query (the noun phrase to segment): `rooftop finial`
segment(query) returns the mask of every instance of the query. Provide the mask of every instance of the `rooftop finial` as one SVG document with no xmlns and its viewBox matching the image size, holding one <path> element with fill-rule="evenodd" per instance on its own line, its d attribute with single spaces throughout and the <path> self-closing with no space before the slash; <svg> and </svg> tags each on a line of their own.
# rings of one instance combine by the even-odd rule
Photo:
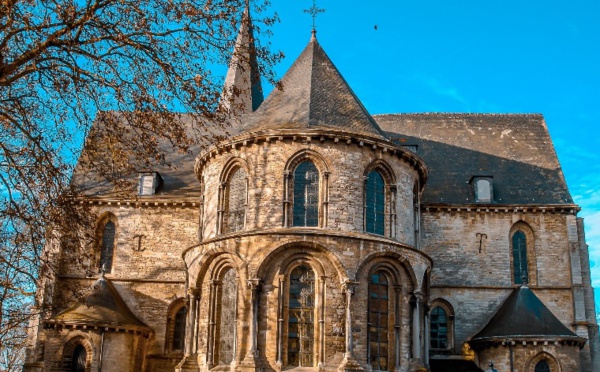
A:
<svg viewBox="0 0 600 372">
<path fill-rule="evenodd" d="M 316 0 L 313 0 L 313 5 L 310 9 L 305 9 L 304 12 L 309 14 L 311 15 L 313 19 L 312 30 L 311 35 L 312 33 L 312 39 L 316 39 L 316 18 L 319 13 L 324 13 L 325 9 L 318 8 L 316 4 Z"/>
</svg>

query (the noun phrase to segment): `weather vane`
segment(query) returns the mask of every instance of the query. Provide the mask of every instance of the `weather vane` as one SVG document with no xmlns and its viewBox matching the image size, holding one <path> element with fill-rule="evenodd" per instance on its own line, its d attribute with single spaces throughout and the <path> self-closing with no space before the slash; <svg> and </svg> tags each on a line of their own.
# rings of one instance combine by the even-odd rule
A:
<svg viewBox="0 0 600 372">
<path fill-rule="evenodd" d="M 319 13 L 324 13 L 325 9 L 318 8 L 316 4 L 316 0 L 313 0 L 313 5 L 310 9 L 305 9 L 304 12 L 309 14 L 311 15 L 313 19 L 313 23 L 312 28 L 314 33 L 316 30 L 316 18 Z"/>
</svg>

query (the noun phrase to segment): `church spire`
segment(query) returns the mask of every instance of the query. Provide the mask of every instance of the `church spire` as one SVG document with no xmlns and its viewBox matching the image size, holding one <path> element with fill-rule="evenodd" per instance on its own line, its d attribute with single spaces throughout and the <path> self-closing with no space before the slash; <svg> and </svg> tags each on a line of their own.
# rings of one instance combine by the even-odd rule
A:
<svg viewBox="0 0 600 372">
<path fill-rule="evenodd" d="M 257 109 L 264 99 L 261 84 L 256 51 L 253 34 L 253 29 L 249 11 L 249 2 L 246 2 L 246 6 L 243 14 L 240 28 L 225 80 L 220 104 L 221 108 L 237 116 L 251 112 Z"/>
</svg>

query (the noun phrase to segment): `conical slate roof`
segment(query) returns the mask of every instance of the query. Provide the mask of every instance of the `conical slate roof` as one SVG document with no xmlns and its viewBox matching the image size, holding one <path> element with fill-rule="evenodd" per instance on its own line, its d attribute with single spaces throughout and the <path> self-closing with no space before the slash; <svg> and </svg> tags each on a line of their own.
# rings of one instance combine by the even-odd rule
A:
<svg viewBox="0 0 600 372">
<path fill-rule="evenodd" d="M 128 329 L 137 330 L 147 333 L 151 330 L 134 315 L 127 306 L 115 288 L 109 280 L 102 276 L 94 285 L 92 289 L 83 302 L 78 301 L 77 303 L 48 320 L 47 323 L 53 324 L 76 325 L 83 325 L 105 327 L 120 329 Z"/>
<path fill-rule="evenodd" d="M 258 108 L 264 99 L 261 83 L 256 50 L 253 32 L 252 22 L 250 17 L 248 4 L 247 4 L 242 17 L 242 21 L 226 77 L 220 102 L 221 106 L 228 110 L 232 110 L 232 112 L 235 116 L 239 116 L 250 113 Z"/>
<path fill-rule="evenodd" d="M 583 339 L 570 330 L 559 320 L 554 315 L 528 287 L 523 286 L 514 290 L 484 328 L 471 339 L 470 342 L 484 341 L 493 339 L 504 338 L 520 339 L 521 338 L 540 338 L 545 339 L 562 338 L 560 339 L 571 338 L 579 341 L 583 341 Z"/>
<path fill-rule="evenodd" d="M 358 99 L 313 35 L 311 40 L 304 50 L 281 80 L 283 90 L 275 89 L 268 97 L 259 108 L 243 125 L 240 131 L 255 132 L 278 130 L 282 131 L 332 130 L 340 132 L 347 132 L 386 139 L 380 128 Z"/>
</svg>

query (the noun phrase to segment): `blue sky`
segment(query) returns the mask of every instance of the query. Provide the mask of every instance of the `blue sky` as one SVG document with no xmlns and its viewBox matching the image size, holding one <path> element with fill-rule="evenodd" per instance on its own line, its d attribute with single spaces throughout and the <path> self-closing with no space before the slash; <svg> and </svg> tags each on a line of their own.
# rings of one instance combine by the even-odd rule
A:
<svg viewBox="0 0 600 372">
<path fill-rule="evenodd" d="M 317 0 L 317 5 L 327 10 L 317 18 L 318 39 L 331 58 L 370 113 L 455 112 L 498 113 L 540 113 L 544 115 L 573 198 L 583 208 L 578 216 L 584 217 L 592 267 L 593 285 L 600 289 L 600 137 L 596 132 L 600 118 L 600 22 L 600 3 L 596 1 L 483 0 L 425 1 L 372 0 L 368 2 L 352 0 Z M 312 0 L 272 0 L 272 10 L 278 13 L 281 22 L 274 27 L 271 41 L 273 49 L 283 51 L 287 58 L 275 68 L 280 78 L 309 41 L 313 19 L 302 11 L 312 6 Z"/>
</svg>

